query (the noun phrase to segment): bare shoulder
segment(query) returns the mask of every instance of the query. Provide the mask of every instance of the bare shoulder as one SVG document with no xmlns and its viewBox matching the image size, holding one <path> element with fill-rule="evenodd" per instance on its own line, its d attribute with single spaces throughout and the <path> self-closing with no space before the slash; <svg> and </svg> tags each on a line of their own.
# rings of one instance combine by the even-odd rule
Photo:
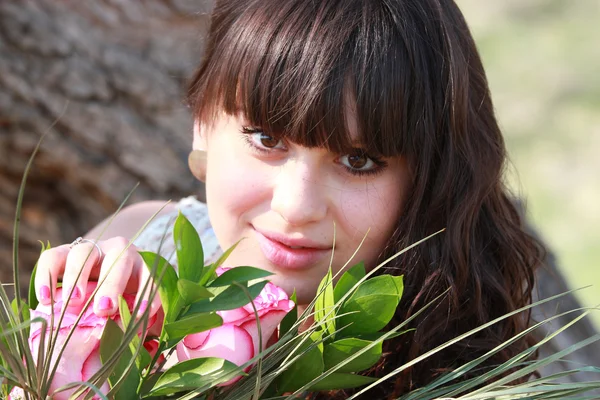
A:
<svg viewBox="0 0 600 400">
<path fill-rule="evenodd" d="M 107 218 L 85 235 L 85 237 L 105 240 L 109 238 L 119 236 L 131 239 L 147 221 L 155 215 L 159 216 L 168 213 L 172 212 L 177 208 L 173 202 L 159 201 L 147 201 L 138 203 L 125 207 L 111 220 L 112 217 Z"/>
</svg>

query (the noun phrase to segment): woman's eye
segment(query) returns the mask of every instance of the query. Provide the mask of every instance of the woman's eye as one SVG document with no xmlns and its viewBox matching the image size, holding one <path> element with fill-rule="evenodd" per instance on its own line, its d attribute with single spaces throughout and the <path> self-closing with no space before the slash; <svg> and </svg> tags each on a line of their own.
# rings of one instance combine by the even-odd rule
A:
<svg viewBox="0 0 600 400">
<path fill-rule="evenodd" d="M 245 133 L 247 138 L 251 145 L 259 149 L 284 149 L 283 141 L 262 131 L 258 128 L 248 127 L 243 127 L 243 133 Z"/>
<path fill-rule="evenodd" d="M 271 149 L 281 147 L 282 141 L 274 137 L 261 132 L 262 133 L 256 133 L 252 135 L 253 141 L 258 144 L 262 145 L 264 147 Z"/>
<path fill-rule="evenodd" d="M 372 169 L 377 166 L 375 162 L 369 157 L 365 154 L 357 153 L 359 154 L 350 154 L 340 157 L 340 162 L 350 170 L 359 171 L 368 171 Z"/>
<path fill-rule="evenodd" d="M 369 155 L 359 149 L 358 148 L 355 152 L 339 157 L 338 162 L 343 165 L 350 174 L 358 176 L 375 175 L 384 171 L 388 164 L 384 159 Z"/>
</svg>

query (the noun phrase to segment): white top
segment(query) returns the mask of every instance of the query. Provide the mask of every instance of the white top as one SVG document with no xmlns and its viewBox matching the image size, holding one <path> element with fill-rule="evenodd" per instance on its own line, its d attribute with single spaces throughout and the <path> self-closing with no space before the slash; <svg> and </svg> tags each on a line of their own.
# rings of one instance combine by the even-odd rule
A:
<svg viewBox="0 0 600 400">
<path fill-rule="evenodd" d="M 205 264 L 209 264 L 215 262 L 222 253 L 216 237 L 209 220 L 207 205 L 197 200 L 193 195 L 182 199 L 175 205 L 175 209 L 170 213 L 165 214 L 155 218 L 137 238 L 133 242 L 139 249 L 158 253 L 166 259 L 175 267 L 177 263 L 176 253 L 173 238 L 173 230 L 174 224 L 180 210 L 194 227 L 199 234 L 203 249 L 204 254 Z"/>
</svg>

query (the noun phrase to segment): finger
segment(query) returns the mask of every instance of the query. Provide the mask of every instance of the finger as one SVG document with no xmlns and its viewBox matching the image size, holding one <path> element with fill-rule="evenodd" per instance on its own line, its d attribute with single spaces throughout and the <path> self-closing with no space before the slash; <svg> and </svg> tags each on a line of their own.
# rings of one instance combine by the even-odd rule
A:
<svg viewBox="0 0 600 400">
<path fill-rule="evenodd" d="M 113 243 L 113 246 L 105 244 L 102 247 L 106 253 L 100 270 L 99 282 L 99 286 L 94 299 L 94 311 L 97 316 L 112 316 L 118 309 L 118 297 L 123 294 L 132 274 L 133 267 L 136 257 L 140 257 L 134 249 L 123 246 L 123 243 Z"/>
<path fill-rule="evenodd" d="M 67 258 L 63 278 L 63 283 L 62 298 L 65 303 L 69 300 L 69 306 L 77 306 L 82 304 L 86 298 L 87 290 L 87 284 L 91 271 L 96 265 L 100 265 L 102 255 L 97 247 L 93 243 L 87 242 L 83 242 L 72 247 L 69 252 Z"/>
<path fill-rule="evenodd" d="M 160 297 L 159 296 L 157 290 L 151 275 L 151 271 L 140 256 L 138 261 L 137 270 L 139 281 L 139 288 L 137 292 L 135 305 L 140 301 L 140 306 L 138 312 L 138 316 L 140 316 L 145 312 L 148 307 L 150 307 L 149 313 L 149 317 L 153 317 L 161 307 Z M 155 295 L 151 302 L 150 300 L 150 295 L 154 293 Z"/>
<path fill-rule="evenodd" d="M 63 274 L 69 250 L 69 245 L 62 245 L 57 247 L 46 250 L 41 254 L 37 264 L 36 273 L 34 282 L 36 295 L 40 303 L 44 305 L 49 305 L 52 299 L 56 299 L 56 290 L 58 278 Z"/>
</svg>

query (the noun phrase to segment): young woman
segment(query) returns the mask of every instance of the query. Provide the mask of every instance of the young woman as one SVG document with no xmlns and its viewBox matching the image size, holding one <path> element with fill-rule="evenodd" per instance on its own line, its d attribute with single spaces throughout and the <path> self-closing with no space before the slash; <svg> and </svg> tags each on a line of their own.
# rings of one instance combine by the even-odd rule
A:
<svg viewBox="0 0 600 400">
<path fill-rule="evenodd" d="M 383 362 L 371 374 L 381 376 L 400 364 L 464 332 L 529 303 L 542 248 L 522 230 L 520 217 L 504 186 L 505 147 L 494 113 L 482 64 L 462 14 L 452 0 L 221 0 L 216 3 L 204 58 L 187 94 L 195 120 L 190 165 L 194 174 L 206 181 L 207 206 L 190 199 L 163 207 L 163 201 L 133 205 L 121 212 L 107 228 L 104 223 L 86 236 L 91 240 L 77 245 L 63 245 L 41 254 L 35 284 L 41 301 L 48 302 L 58 279 L 74 291 L 74 302 L 83 297 L 87 281 L 107 274 L 108 268 L 117 261 L 94 300 L 94 311 L 101 316 L 115 313 L 118 293 L 135 291 L 148 275 L 136 248 L 157 249 L 162 234 L 179 209 L 185 209 L 201 231 L 208 259 L 224 249 L 245 238 L 227 261 L 228 266 L 252 265 L 275 272 L 274 282 L 289 292 L 296 289 L 300 305 L 310 302 L 334 252 L 333 271 L 339 271 L 367 235 L 353 262 L 364 261 L 367 268 L 442 228 L 447 230 L 389 263 L 383 272 L 405 275 L 405 292 L 394 322 L 403 321 L 449 288 L 447 296 L 413 321 L 415 331 L 388 342 Z M 437 374 L 481 355 L 528 326 L 529 315 L 516 315 L 430 358 L 377 389 L 374 398 L 392 397 L 431 381 Z M 533 339 L 525 337 L 487 361 L 488 367 L 502 362 L 531 345 Z M 160 210 L 160 215 L 123 255 L 119 255 L 147 219 Z M 92 251 L 78 280 L 79 267 Z"/>
</svg>

